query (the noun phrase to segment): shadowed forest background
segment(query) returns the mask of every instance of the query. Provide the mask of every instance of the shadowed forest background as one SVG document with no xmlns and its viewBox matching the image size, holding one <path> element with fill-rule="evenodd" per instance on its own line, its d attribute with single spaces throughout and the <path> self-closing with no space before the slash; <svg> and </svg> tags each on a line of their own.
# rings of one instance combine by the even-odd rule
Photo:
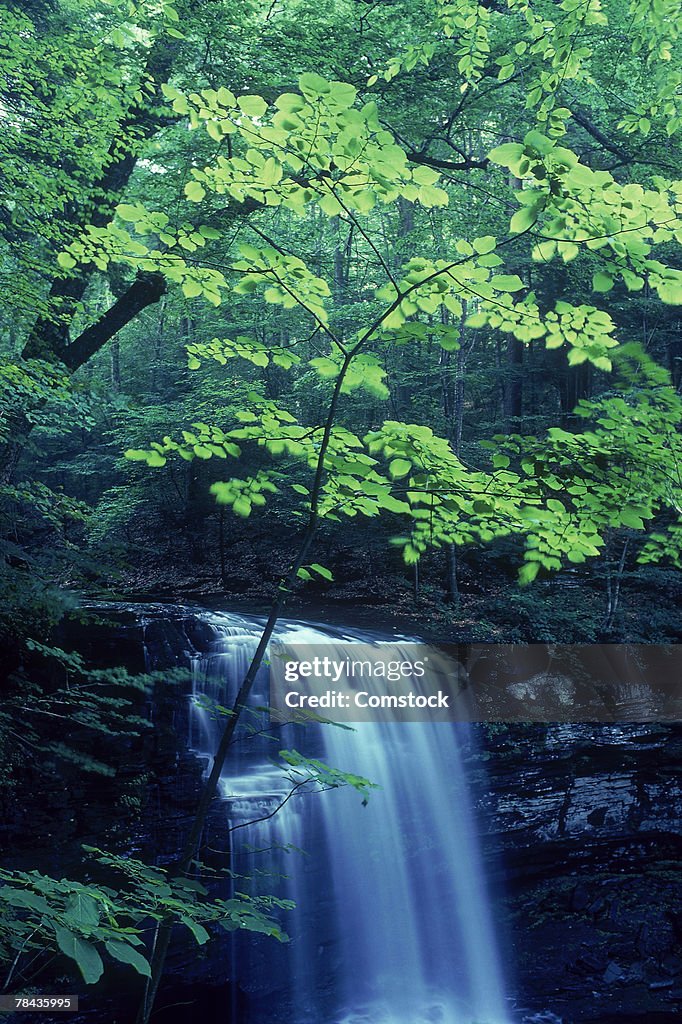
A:
<svg viewBox="0 0 682 1024">
<path fill-rule="evenodd" d="M 285 610 L 301 618 L 462 643 L 678 643 L 680 635 L 682 337 L 680 333 L 679 12 L 673 0 L 338 0 L 236 0 L 27 0 L 0 4 L 0 635 L 3 647 L 0 792 L 8 857 L 0 877 L 0 945 L 8 990 L 28 960 L 50 975 L 57 955 L 94 985 L 106 962 L 158 981 L 146 928 L 180 920 L 200 946 L 216 921 L 282 938 L 268 901 L 228 907 L 187 884 L 193 841 L 180 838 L 199 798 L 201 772 L 172 736 L 184 697 L 187 651 L 208 651 L 208 627 L 173 611 L 142 659 L 132 602 L 168 602 L 277 617 Z M 174 838 L 160 841 L 148 800 L 179 756 L 188 771 Z M 64 796 L 55 797 L 62 842 L 54 863 L 38 850 L 29 824 L 43 783 L 42 766 Z M 523 820 L 522 741 L 503 729 L 486 736 L 492 776 L 510 764 Z M 346 771 L 299 763 L 311 788 L 362 787 Z M 81 843 L 110 807 L 111 846 L 95 841 L 83 861 Z M 677 924 L 659 958 L 680 955 L 678 899 L 662 884 Z M 664 775 L 674 760 L 675 730 L 654 740 Z M 106 881 L 115 891 L 107 924 L 102 915 Z M 545 742 L 535 731 L 528 741 L 533 758 Z M 149 738 L 151 707 L 158 711 L 156 741 Z M 161 882 L 144 861 L 170 871 Z M 154 996 L 135 1019 L 147 1024 Z"/>
</svg>

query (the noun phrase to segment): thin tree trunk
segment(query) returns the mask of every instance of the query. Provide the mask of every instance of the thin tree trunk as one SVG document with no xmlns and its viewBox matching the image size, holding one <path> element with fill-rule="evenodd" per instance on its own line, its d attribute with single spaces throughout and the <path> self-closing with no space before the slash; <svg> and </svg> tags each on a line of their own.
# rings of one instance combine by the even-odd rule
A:
<svg viewBox="0 0 682 1024">
<path fill-rule="evenodd" d="M 506 355 L 506 365 L 504 385 L 504 414 L 510 431 L 518 430 L 523 414 L 523 343 L 514 337 L 510 337 L 507 342 Z"/>
<path fill-rule="evenodd" d="M 215 754 L 211 771 L 203 787 L 194 819 L 178 862 L 173 872 L 174 878 L 186 875 L 198 852 L 209 809 L 217 791 L 224 764 L 236 730 L 249 697 L 257 673 L 261 665 L 273 632 L 302 566 L 313 544 L 319 521 L 319 508 L 325 471 L 325 460 L 330 442 L 343 383 L 353 356 L 363 346 L 361 342 L 344 357 L 330 403 L 316 464 L 315 476 L 311 491 L 308 523 L 299 547 L 279 588 L 254 655 L 241 685 Z M 150 965 L 151 971 L 137 1015 L 136 1024 L 149 1024 L 150 1018 L 164 969 L 173 929 L 173 918 L 168 916 L 158 924 Z"/>
<path fill-rule="evenodd" d="M 607 607 L 602 625 L 602 629 L 609 631 L 613 628 L 620 601 L 621 587 L 627 555 L 629 547 L 629 539 L 625 539 L 623 545 L 614 577 L 608 570 L 606 582 L 607 600 Z"/>
<path fill-rule="evenodd" d="M 114 337 L 110 349 L 110 356 L 111 382 L 114 393 L 118 394 L 121 390 L 120 355 L 120 345 L 118 339 Z"/>
<path fill-rule="evenodd" d="M 446 549 L 447 579 L 447 602 L 452 605 L 455 610 L 458 610 L 460 605 L 460 595 L 458 577 L 457 573 L 458 567 L 457 546 L 453 543 L 449 543 Z"/>
</svg>

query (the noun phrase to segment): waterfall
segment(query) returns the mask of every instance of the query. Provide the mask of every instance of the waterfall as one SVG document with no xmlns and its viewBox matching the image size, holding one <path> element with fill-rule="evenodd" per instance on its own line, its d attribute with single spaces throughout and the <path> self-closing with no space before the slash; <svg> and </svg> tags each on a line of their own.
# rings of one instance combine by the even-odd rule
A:
<svg viewBox="0 0 682 1024">
<path fill-rule="evenodd" d="M 443 722 L 361 722 L 352 730 L 320 725 L 285 726 L 274 745 L 265 719 L 254 714 L 220 782 L 239 874 L 257 875 L 262 891 L 293 899 L 297 907 L 283 923 L 292 940 L 281 952 L 272 950 L 273 940 L 238 938 L 233 964 L 242 996 L 233 1003 L 231 1024 L 415 1024 L 505 1024 L 509 1021 L 493 923 L 477 841 L 475 817 L 463 762 L 464 727 Z M 214 644 L 194 662 L 189 744 L 209 762 L 225 720 L 212 706 L 230 707 L 260 635 L 260 620 L 213 613 Z M 365 806 L 358 792 L 347 786 L 319 794 L 295 794 L 270 818 L 291 790 L 291 782 L 269 761 L 280 747 L 306 744 L 303 752 L 378 784 Z M 378 643 L 378 637 L 344 635 L 285 621 L 275 635 L 289 643 L 326 644 L 331 654 L 349 639 Z M 251 702 L 254 707 L 268 704 L 268 670 L 265 666 L 257 677 Z"/>
</svg>

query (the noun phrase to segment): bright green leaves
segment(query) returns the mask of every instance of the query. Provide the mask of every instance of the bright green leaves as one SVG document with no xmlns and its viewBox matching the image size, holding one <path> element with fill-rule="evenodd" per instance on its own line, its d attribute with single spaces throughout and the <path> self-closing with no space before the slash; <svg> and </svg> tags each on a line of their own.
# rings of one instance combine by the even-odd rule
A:
<svg viewBox="0 0 682 1024">
<path fill-rule="evenodd" d="M 533 201 L 527 205 L 525 205 L 512 216 L 510 223 L 510 231 L 514 234 L 520 234 L 535 226 L 538 220 L 539 215 L 545 204 L 545 196 L 541 193 L 533 197 Z"/>
<path fill-rule="evenodd" d="M 141 204 L 124 204 L 116 207 L 118 220 L 102 228 L 88 225 L 80 237 L 58 256 L 58 264 L 67 271 L 80 264 L 86 267 L 91 264 L 99 270 L 106 271 L 110 264 L 121 264 L 146 272 L 161 272 L 169 281 L 179 284 L 188 299 L 201 295 L 215 306 L 221 303 L 221 293 L 228 286 L 222 272 L 210 266 L 199 266 L 195 260 L 188 264 L 182 253 L 194 254 L 203 249 L 209 240 L 219 238 L 219 231 L 207 225 L 195 226 L 187 222 L 171 226 L 168 214 L 149 211 Z M 151 246 L 141 239 L 154 234 L 158 240 L 158 246 Z"/>
<path fill-rule="evenodd" d="M 418 560 L 428 547 L 453 542 L 463 544 L 477 539 L 490 540 L 496 535 L 509 533 L 507 505 L 503 495 L 517 477 L 502 470 L 493 475 L 467 469 L 453 452 L 448 442 L 423 426 L 386 421 L 380 430 L 371 432 L 365 439 L 371 453 L 381 453 L 386 460 L 394 497 L 401 496 L 402 511 L 412 528 L 409 536 L 397 536 L 393 542 L 402 548 L 405 561 L 410 564 Z"/>
<path fill-rule="evenodd" d="M 525 171 L 530 168 L 530 158 L 532 152 L 526 156 L 524 145 L 517 143 L 505 143 L 495 148 L 488 153 L 488 158 L 493 162 L 509 168 L 518 178 L 522 175 L 520 173 L 523 166 Z M 528 165 L 524 167 L 524 161 Z"/>
<path fill-rule="evenodd" d="M 279 755 L 287 767 L 288 775 L 297 783 L 311 782 L 325 790 L 328 789 L 349 786 L 356 790 L 367 800 L 373 790 L 380 788 L 377 784 L 370 782 L 365 778 L 330 766 L 318 759 L 309 758 L 295 750 L 280 750 Z"/>
<path fill-rule="evenodd" d="M 205 190 L 201 184 L 197 181 L 190 181 L 185 186 L 184 191 L 185 195 L 189 201 L 198 203 L 202 201 L 206 194 Z"/>
<path fill-rule="evenodd" d="M 649 281 L 658 293 L 661 300 L 667 304 L 674 305 L 682 304 L 682 271 L 666 267 L 658 261 L 646 260 L 644 265 Z"/>
<path fill-rule="evenodd" d="M 671 481 L 669 474 L 670 457 L 682 461 L 679 430 L 682 414 L 682 400 L 662 378 L 660 368 L 651 365 L 631 347 L 619 353 L 618 366 L 625 380 L 631 381 L 623 392 L 578 406 L 577 414 L 595 425 L 575 433 L 553 427 L 545 438 L 499 437 L 485 445 L 492 449 L 492 473 L 465 468 L 444 439 L 434 436 L 428 428 L 389 421 L 365 438 L 370 454 L 383 453 L 395 488 L 401 488 L 409 507 L 404 512 L 412 522 L 410 535 L 395 538 L 409 564 L 419 559 L 427 548 L 453 542 L 458 544 L 515 534 L 525 539 L 525 563 L 519 577 L 522 584 L 530 583 L 542 571 L 556 571 L 567 561 L 578 565 L 602 552 L 606 533 L 616 527 L 641 532 L 657 512 L 682 505 L 682 488 Z M 644 558 L 651 561 L 659 550 L 669 558 L 673 545 L 665 540 L 646 545 Z"/>
<path fill-rule="evenodd" d="M 495 290 L 503 292 L 515 292 L 523 289 L 525 286 L 522 280 L 516 275 L 496 275 L 491 278 L 490 284 Z"/>
<path fill-rule="evenodd" d="M 238 107 L 244 115 L 253 120 L 262 118 L 268 109 L 268 104 L 261 96 L 245 95 L 238 98 Z"/>
<path fill-rule="evenodd" d="M 341 394 L 350 393 L 361 388 L 378 399 L 386 399 L 390 393 L 385 383 L 386 371 L 376 357 L 368 353 L 359 353 L 347 367 L 341 387 Z M 340 374 L 342 366 L 342 360 L 340 354 L 313 358 L 309 364 L 323 380 L 335 380 Z"/>
<path fill-rule="evenodd" d="M 517 233 L 537 226 L 533 259 L 546 263 L 558 254 L 566 263 L 585 251 L 599 252 L 602 267 L 593 274 L 594 291 L 607 292 L 620 277 L 629 291 L 641 290 L 647 277 L 663 302 L 674 304 L 680 301 L 679 273 L 650 258 L 653 246 L 682 238 L 682 197 L 678 183 L 654 179 L 656 187 L 649 189 L 634 183 L 619 185 L 608 171 L 595 170 L 580 163 L 576 155 L 537 131 L 530 131 L 521 143 L 506 143 L 492 150 L 489 156 L 492 161 L 506 167 L 517 177 L 525 180 L 529 187 L 514 193 L 522 208 L 511 218 L 511 231 Z M 542 214 L 541 228 L 537 223 Z"/>
<path fill-rule="evenodd" d="M 481 236 L 483 237 L 474 238 L 471 244 L 476 253 L 483 255 L 491 253 L 495 250 L 497 242 L 495 236 Z"/>
<path fill-rule="evenodd" d="M 612 335 L 615 330 L 615 325 L 608 314 L 591 306 L 584 305 L 576 307 L 564 302 L 556 302 L 555 311 L 547 312 L 545 320 L 546 331 L 545 342 L 547 348 L 557 348 L 567 344 L 572 347 L 568 355 L 569 364 L 574 365 L 587 361 L 591 362 L 600 369 L 608 371 L 612 368 L 607 351 L 617 346 L 617 341 Z"/>
<path fill-rule="evenodd" d="M 218 504 L 230 506 L 235 514 L 246 519 L 251 513 L 254 506 L 261 507 L 267 503 L 266 494 L 278 493 L 278 488 L 272 481 L 268 473 L 261 471 L 254 476 L 244 479 L 234 478 L 226 482 L 217 482 L 211 485 L 210 491 L 214 496 Z"/>
<path fill-rule="evenodd" d="M 378 297 L 394 306 L 384 320 L 383 328 L 393 332 L 397 338 L 419 337 L 418 325 L 406 322 L 408 317 L 422 313 L 433 314 L 442 306 L 456 316 L 460 316 L 465 303 L 476 310 L 467 317 L 466 326 L 476 329 L 486 326 L 513 335 L 523 342 L 544 338 L 547 348 L 570 347 L 569 361 L 574 364 L 588 360 L 603 370 L 611 369 L 607 352 L 618 343 L 612 336 L 616 327 L 608 314 L 588 305 L 575 307 L 565 302 L 556 302 L 555 309 L 542 314 L 532 293 L 517 302 L 513 296 L 526 287 L 517 274 L 490 274 L 500 260 L 491 251 L 495 246 L 495 239 L 491 236 L 457 246 L 464 251 L 464 258 L 453 263 L 443 260 L 432 262 L 415 257 L 406 265 L 404 277 L 397 282 L 384 285 L 377 293 Z M 457 336 L 450 331 L 443 335 L 443 347 L 458 347 Z M 438 333 L 438 328 L 430 328 L 431 333 Z M 470 248 L 472 259 L 466 258 Z"/>
<path fill-rule="evenodd" d="M 328 568 L 317 563 L 313 563 L 306 567 L 300 567 L 297 571 L 297 576 L 304 581 L 309 581 L 314 578 L 313 573 L 330 582 L 334 579 L 333 573 Z"/>
<path fill-rule="evenodd" d="M 593 290 L 597 292 L 608 292 L 613 287 L 614 281 L 613 277 L 609 274 L 602 271 L 593 274 Z"/>
<path fill-rule="evenodd" d="M 67 271 L 72 269 L 77 266 L 77 260 L 68 252 L 65 251 L 58 254 L 57 261 L 59 267 Z"/>
<path fill-rule="evenodd" d="M 528 536 L 526 559 L 550 570 L 558 568 L 562 557 L 577 565 L 601 552 L 608 532 L 617 529 L 641 532 L 656 515 L 677 509 L 682 501 L 682 488 L 669 476 L 670 461 L 677 462 L 682 454 L 679 431 L 682 420 L 682 402 L 663 372 L 634 346 L 625 346 L 615 354 L 623 388 L 593 402 L 581 402 L 575 412 L 586 422 L 584 430 L 574 433 L 558 428 L 550 429 L 545 439 L 515 437 L 497 440 L 520 464 L 526 480 L 537 479 L 538 493 L 554 491 L 556 495 L 544 501 L 547 508 L 525 513 L 535 523 Z M 642 561 L 653 561 L 657 557 L 675 557 L 674 542 L 658 547 L 652 536 L 642 549 Z"/>
<path fill-rule="evenodd" d="M 214 338 L 209 342 L 200 342 L 187 346 L 188 358 L 188 367 L 193 370 L 199 369 L 203 361 L 213 360 L 224 366 L 233 358 L 241 358 L 260 368 L 266 368 L 270 363 L 283 369 L 287 370 L 300 363 L 302 359 L 290 348 L 268 344 L 240 335 L 235 340 Z"/>
<path fill-rule="evenodd" d="M 313 72 L 306 72 L 299 77 L 299 86 L 302 95 L 309 102 L 324 101 L 332 108 L 343 110 L 349 109 L 354 105 L 358 91 L 350 84 L 338 81 L 328 81 L 318 74 Z M 291 102 L 285 105 L 291 110 Z M 300 104 L 299 110 L 304 106 Z"/>
<path fill-rule="evenodd" d="M 176 455 L 187 461 L 191 461 L 195 458 L 206 460 L 214 456 L 224 459 L 228 456 L 239 457 L 241 449 L 233 440 L 233 434 L 225 433 L 221 428 L 198 422 L 192 424 L 192 431 L 182 430 L 183 442 L 175 441 L 169 436 L 164 437 L 162 442 L 151 442 L 149 449 L 130 449 L 125 452 L 125 458 L 134 462 L 142 462 L 151 467 L 164 467 L 169 456 Z"/>
<path fill-rule="evenodd" d="M 283 93 L 271 107 L 259 96 L 248 95 L 236 98 L 229 91 L 207 90 L 184 97 L 173 89 L 164 90 L 178 112 L 188 114 L 193 127 L 203 123 L 212 139 L 219 143 L 224 135 L 235 135 L 240 141 L 239 152 L 226 156 L 219 152 L 214 163 L 192 171 L 193 179 L 184 189 L 188 199 L 200 202 L 208 190 L 241 202 L 252 200 L 266 206 L 284 206 L 300 214 L 314 201 L 327 216 L 340 216 L 347 210 L 362 214 L 369 213 L 377 201 L 390 202 L 399 196 L 427 207 L 447 205 L 447 193 L 436 185 L 440 175 L 428 167 L 409 168 L 405 151 L 397 145 L 393 136 L 380 125 L 376 105 L 355 106 L 357 90 L 347 82 L 329 81 L 310 71 L 299 78 L 300 93 Z"/>
<path fill-rule="evenodd" d="M 476 83 L 483 75 L 490 52 L 489 30 L 491 19 L 491 11 L 476 0 L 437 0 L 437 15 L 441 23 L 445 36 L 455 40 L 454 57 L 457 61 L 457 70 L 467 84 Z"/>
<path fill-rule="evenodd" d="M 310 314 L 317 323 L 325 325 L 329 322 L 324 300 L 330 296 L 330 288 L 326 281 L 312 273 L 300 258 L 287 255 L 270 246 L 257 247 L 242 243 L 239 247 L 242 258 L 232 268 L 243 276 L 233 290 L 238 294 L 249 294 L 264 286 L 263 296 L 266 302 L 288 309 L 300 307 Z"/>
</svg>

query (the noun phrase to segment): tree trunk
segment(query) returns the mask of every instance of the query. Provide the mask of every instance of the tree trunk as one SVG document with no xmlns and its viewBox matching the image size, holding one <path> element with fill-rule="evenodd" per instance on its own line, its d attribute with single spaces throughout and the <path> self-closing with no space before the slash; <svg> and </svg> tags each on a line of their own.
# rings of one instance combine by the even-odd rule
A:
<svg viewBox="0 0 682 1024">
<path fill-rule="evenodd" d="M 518 431 L 523 414 L 523 343 L 514 337 L 510 337 L 507 343 L 506 354 L 506 363 L 504 385 L 504 413 L 509 431 Z"/>
<path fill-rule="evenodd" d="M 447 603 L 451 604 L 455 610 L 458 610 L 460 605 L 460 593 L 457 573 L 458 565 L 457 549 L 455 543 L 451 543 L 447 546 L 446 553 L 447 575 L 447 586 L 446 597 Z"/>
<path fill-rule="evenodd" d="M 112 388 L 115 394 L 119 394 L 121 390 L 120 355 L 120 345 L 118 339 L 114 338 L 111 345 L 110 352 L 110 373 Z"/>
</svg>

